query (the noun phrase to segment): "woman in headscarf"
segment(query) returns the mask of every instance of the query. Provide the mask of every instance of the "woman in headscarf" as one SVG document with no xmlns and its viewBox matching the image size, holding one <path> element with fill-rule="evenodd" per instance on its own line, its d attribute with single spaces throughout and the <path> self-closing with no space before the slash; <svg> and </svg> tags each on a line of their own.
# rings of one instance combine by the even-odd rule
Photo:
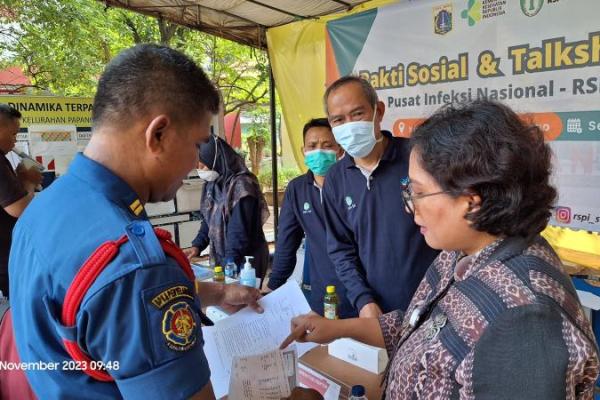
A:
<svg viewBox="0 0 600 400">
<path fill-rule="evenodd" d="M 238 267 L 244 263 L 244 256 L 253 256 L 252 264 L 256 271 L 257 277 L 262 279 L 266 272 L 269 256 L 268 247 L 262 227 L 269 215 L 268 208 L 257 179 L 247 168 L 242 157 L 222 139 L 212 135 L 208 142 L 200 146 L 199 151 L 200 161 L 198 171 L 200 178 L 206 181 L 204 188 L 200 211 L 202 219 L 201 228 L 189 249 L 184 250 L 189 259 L 196 256 L 210 244 L 210 254 L 218 265 L 224 266 L 232 260 Z"/>
<path fill-rule="evenodd" d="M 376 318 L 328 320 L 316 315 L 301 316 L 292 320 L 292 333 L 282 346 L 294 340 L 326 343 L 340 337 L 348 337 L 387 349 L 390 361 L 385 376 L 386 399 L 518 399 L 537 400 L 592 399 L 599 368 L 596 342 L 589 322 L 583 312 L 575 290 L 556 253 L 539 234 L 547 224 L 557 193 L 550 183 L 552 154 L 539 128 L 525 123 L 508 107 L 495 102 L 479 101 L 470 104 L 445 107 L 424 122 L 412 135 L 408 177 L 403 184 L 404 206 L 420 227 L 427 243 L 433 248 L 443 250 L 427 271 L 405 314 L 395 311 Z"/>
</svg>

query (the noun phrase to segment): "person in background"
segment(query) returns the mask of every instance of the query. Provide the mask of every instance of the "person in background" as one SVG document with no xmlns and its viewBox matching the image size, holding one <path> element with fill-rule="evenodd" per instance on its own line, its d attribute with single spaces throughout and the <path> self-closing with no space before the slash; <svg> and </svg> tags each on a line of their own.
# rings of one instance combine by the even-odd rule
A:
<svg viewBox="0 0 600 400">
<path fill-rule="evenodd" d="M 339 317 L 344 318 L 357 316 L 357 312 L 346 298 L 345 289 L 337 277 L 335 268 L 328 255 L 326 243 L 326 230 L 323 207 L 322 190 L 327 172 L 336 161 L 343 156 L 343 149 L 336 143 L 327 118 L 311 119 L 303 128 L 304 152 L 305 164 L 309 169 L 307 173 L 292 180 L 287 187 L 279 221 L 278 237 L 272 270 L 268 283 L 268 288 L 274 290 L 285 283 L 292 273 L 296 264 L 296 252 L 304 235 L 307 241 L 307 254 L 311 289 L 310 304 L 313 311 L 323 316 L 323 300 L 327 285 L 335 285 L 339 300 Z"/>
<path fill-rule="evenodd" d="M 323 190 L 328 253 L 346 290 L 346 294 L 351 304 L 359 313 L 360 317 L 377 317 L 383 313 L 399 309 L 405 310 L 416 288 L 429 265 L 438 253 L 427 246 L 413 220 L 398 205 L 398 200 L 401 196 L 400 180 L 407 175 L 408 167 L 408 139 L 392 137 L 390 132 L 381 130 L 380 126 L 385 110 L 384 104 L 378 100 L 376 92 L 368 82 L 358 77 L 348 76 L 339 79 L 329 86 L 324 97 L 327 114 L 336 140 L 346 152 L 346 156 L 330 169 Z"/>
<path fill-rule="evenodd" d="M 6 156 L 15 146 L 17 133 L 19 133 L 21 112 L 6 104 L 0 104 L 0 227 L 0 289 L 5 297 L 9 297 L 9 284 L 8 267 L 9 253 L 13 228 L 17 220 L 32 200 L 34 196 L 35 187 L 41 183 L 42 179 L 41 173 L 34 167 L 27 169 L 23 164 L 19 164 L 15 172 Z"/>
<path fill-rule="evenodd" d="M 198 171 L 199 177 L 205 181 L 200 211 L 202 220 L 200 229 L 190 248 L 184 251 L 190 259 L 197 256 L 210 244 L 210 256 L 214 258 L 216 265 L 224 266 L 232 260 L 238 267 L 244 263 L 244 256 L 253 256 L 252 265 L 256 270 L 257 278 L 264 278 L 269 263 L 269 252 L 263 229 L 263 225 L 269 217 L 268 208 L 257 179 L 247 168 L 242 157 L 228 144 L 218 136 L 211 135 L 209 141 L 200 145 Z"/>
<path fill-rule="evenodd" d="M 405 313 L 395 311 L 376 318 L 331 321 L 310 314 L 293 319 L 291 335 L 284 341 L 283 346 L 294 340 L 325 343 L 344 336 L 387 349 L 390 359 L 385 376 L 386 399 L 516 399 L 539 400 L 592 399 L 599 368 L 597 346 L 590 324 L 583 311 L 574 288 L 557 255 L 540 234 L 547 224 L 557 193 L 550 183 L 552 154 L 539 127 L 527 125 L 507 106 L 488 100 L 442 108 L 416 129 L 412 136 L 409 172 L 403 186 L 403 199 L 407 212 L 412 215 L 430 247 L 444 250 L 429 268 Z"/>
</svg>

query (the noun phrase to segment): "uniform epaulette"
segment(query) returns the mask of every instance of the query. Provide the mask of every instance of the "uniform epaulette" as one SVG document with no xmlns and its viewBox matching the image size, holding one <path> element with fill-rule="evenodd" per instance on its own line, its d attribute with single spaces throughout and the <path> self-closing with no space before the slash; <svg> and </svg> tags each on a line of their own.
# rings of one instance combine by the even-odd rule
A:
<svg viewBox="0 0 600 400">
<path fill-rule="evenodd" d="M 133 248 L 135 253 L 139 260 L 141 266 L 147 266 L 160 264 L 164 264 L 166 261 L 166 257 L 153 228 L 150 222 L 146 220 L 134 220 L 126 226 L 126 234 Z"/>
</svg>

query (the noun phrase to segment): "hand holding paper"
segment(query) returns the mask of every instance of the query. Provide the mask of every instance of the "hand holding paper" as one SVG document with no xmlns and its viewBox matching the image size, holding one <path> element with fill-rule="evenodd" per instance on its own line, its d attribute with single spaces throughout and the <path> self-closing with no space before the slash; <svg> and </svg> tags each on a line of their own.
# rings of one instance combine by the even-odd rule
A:
<svg viewBox="0 0 600 400">
<path fill-rule="evenodd" d="M 235 357 L 244 357 L 276 350 L 289 333 L 289 328 L 292 318 L 310 312 L 310 307 L 296 282 L 289 282 L 272 293 L 258 300 L 258 304 L 264 309 L 264 313 L 259 314 L 248 308 L 243 309 L 227 318 L 219 321 L 212 327 L 203 327 L 203 334 L 205 343 L 204 348 L 211 370 L 211 381 L 217 398 L 225 396 L 228 392 L 233 361 Z M 315 345 L 309 343 L 297 345 L 298 358 Z"/>
</svg>

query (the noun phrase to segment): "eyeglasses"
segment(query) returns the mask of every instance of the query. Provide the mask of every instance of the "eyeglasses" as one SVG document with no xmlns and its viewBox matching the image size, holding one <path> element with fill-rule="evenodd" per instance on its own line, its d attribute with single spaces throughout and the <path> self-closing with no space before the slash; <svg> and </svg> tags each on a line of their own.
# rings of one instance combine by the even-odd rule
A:
<svg viewBox="0 0 600 400">
<path fill-rule="evenodd" d="M 413 215 L 415 214 L 414 201 L 423 198 L 441 194 L 445 194 L 452 193 L 449 191 L 442 191 L 431 193 L 414 195 L 411 183 L 410 178 L 406 177 L 401 180 L 402 190 L 402 198 L 405 208 L 407 212 Z"/>
</svg>

